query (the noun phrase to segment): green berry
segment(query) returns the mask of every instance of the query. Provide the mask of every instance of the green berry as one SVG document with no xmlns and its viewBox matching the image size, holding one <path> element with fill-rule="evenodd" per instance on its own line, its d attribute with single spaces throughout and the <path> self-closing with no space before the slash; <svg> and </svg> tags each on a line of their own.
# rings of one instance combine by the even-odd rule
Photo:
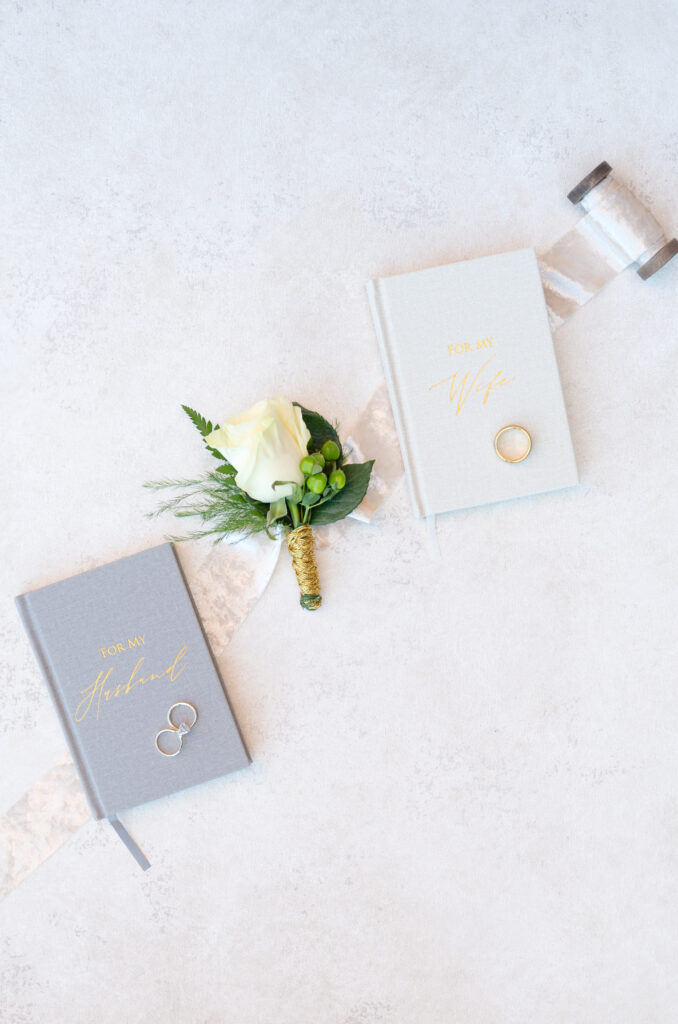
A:
<svg viewBox="0 0 678 1024">
<path fill-rule="evenodd" d="M 332 440 L 327 440 L 322 446 L 322 453 L 326 461 L 336 461 L 340 455 L 340 447 Z"/>
<path fill-rule="evenodd" d="M 346 481 L 345 473 L 342 470 L 338 469 L 332 472 L 329 477 L 329 484 L 332 489 L 337 491 L 341 490 L 345 487 Z"/>
<path fill-rule="evenodd" d="M 310 455 L 303 458 L 300 463 L 300 468 L 304 475 L 308 475 L 312 474 L 315 470 L 316 464 L 315 459 Z"/>
<path fill-rule="evenodd" d="M 306 484 L 309 491 L 316 494 L 322 494 L 327 483 L 327 478 L 326 474 L 322 472 L 318 472 L 308 477 Z"/>
<path fill-rule="evenodd" d="M 314 459 L 317 468 L 314 469 L 313 472 L 318 472 L 324 468 L 325 464 L 325 458 L 321 452 L 315 452 L 310 456 Z"/>
</svg>

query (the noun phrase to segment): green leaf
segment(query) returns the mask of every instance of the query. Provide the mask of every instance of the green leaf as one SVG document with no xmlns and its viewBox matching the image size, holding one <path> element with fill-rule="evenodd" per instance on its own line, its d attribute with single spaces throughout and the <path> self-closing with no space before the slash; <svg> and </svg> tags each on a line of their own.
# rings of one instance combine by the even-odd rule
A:
<svg viewBox="0 0 678 1024">
<path fill-rule="evenodd" d="M 267 515 L 267 526 L 271 526 L 277 521 L 284 518 L 288 512 L 286 501 L 283 497 L 271 503 Z"/>
<path fill-rule="evenodd" d="M 302 489 L 299 484 L 292 480 L 284 481 L 277 480 L 273 482 L 272 486 L 274 490 L 280 486 L 292 486 L 293 490 L 291 494 L 287 495 L 285 500 L 290 504 L 298 504 L 302 498 Z"/>
<path fill-rule="evenodd" d="M 344 465 L 343 469 L 346 476 L 346 485 L 331 498 L 323 502 L 323 506 L 313 511 L 311 521 L 313 525 L 326 525 L 341 520 L 351 513 L 360 503 L 363 499 L 367 490 L 374 460 L 361 464 L 350 464 Z"/>
<path fill-rule="evenodd" d="M 185 405 L 181 405 L 183 409 L 204 438 L 215 430 L 219 429 L 217 424 L 213 424 L 191 408 Z M 224 455 L 223 455 L 216 449 L 206 444 L 207 451 L 215 458 L 225 462 L 229 467 L 230 464 Z"/>
<path fill-rule="evenodd" d="M 320 500 L 320 496 L 312 492 L 306 492 L 301 502 L 304 507 L 308 507 L 316 504 Z"/>
<path fill-rule="evenodd" d="M 182 404 L 182 408 L 203 437 L 209 435 L 213 430 L 218 429 L 217 425 L 213 426 L 211 422 L 207 420 L 194 410 L 186 405 Z"/>
<path fill-rule="evenodd" d="M 226 461 L 226 464 L 221 466 L 217 467 L 216 472 L 224 474 L 224 475 L 233 476 L 236 474 L 236 468 Z M 215 453 L 221 458 L 224 458 L 219 453 Z M 208 450 L 213 452 L 216 450 L 207 448 Z"/>
<path fill-rule="evenodd" d="M 214 448 L 206 444 L 206 449 L 213 457 L 226 463 L 226 466 L 231 468 L 235 473 L 235 468 L 231 466 L 231 465 L 226 458 L 221 452 Z"/>
<path fill-rule="evenodd" d="M 341 452 L 341 443 L 335 427 L 322 416 L 319 413 L 308 410 L 299 403 L 293 403 L 300 408 L 304 422 L 311 435 L 310 450 L 315 451 L 319 451 L 324 443 L 328 440 L 334 441 L 339 447 Z"/>
</svg>

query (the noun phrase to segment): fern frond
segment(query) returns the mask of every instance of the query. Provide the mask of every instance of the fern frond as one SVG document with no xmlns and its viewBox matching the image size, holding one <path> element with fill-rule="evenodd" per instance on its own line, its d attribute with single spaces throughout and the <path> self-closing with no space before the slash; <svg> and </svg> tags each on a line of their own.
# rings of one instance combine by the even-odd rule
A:
<svg viewBox="0 0 678 1024">
<path fill-rule="evenodd" d="M 182 408 L 203 437 L 207 436 L 214 430 L 218 429 L 218 425 L 214 425 L 195 410 L 187 406 L 182 404 Z"/>
<path fill-rule="evenodd" d="M 174 489 L 179 492 L 165 498 L 156 509 L 146 514 L 151 519 L 168 512 L 181 519 L 195 517 L 202 525 L 185 536 L 171 539 L 183 540 L 214 535 L 218 541 L 233 535 L 243 536 L 266 531 L 268 506 L 253 499 L 237 486 L 232 477 L 216 472 L 210 472 L 197 479 L 148 481 L 145 486 L 152 490 Z"/>
</svg>

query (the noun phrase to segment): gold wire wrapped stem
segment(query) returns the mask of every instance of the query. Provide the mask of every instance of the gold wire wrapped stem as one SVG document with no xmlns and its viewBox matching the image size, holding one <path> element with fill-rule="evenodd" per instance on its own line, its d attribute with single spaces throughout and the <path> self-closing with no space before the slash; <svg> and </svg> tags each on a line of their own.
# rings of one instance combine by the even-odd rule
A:
<svg viewBox="0 0 678 1024">
<path fill-rule="evenodd" d="M 287 534 L 287 544 L 292 558 L 292 562 L 301 593 L 300 602 L 303 607 L 309 610 L 314 610 L 320 607 L 322 600 L 320 593 L 320 581 L 315 556 L 312 530 L 310 524 L 302 524 Z"/>
</svg>

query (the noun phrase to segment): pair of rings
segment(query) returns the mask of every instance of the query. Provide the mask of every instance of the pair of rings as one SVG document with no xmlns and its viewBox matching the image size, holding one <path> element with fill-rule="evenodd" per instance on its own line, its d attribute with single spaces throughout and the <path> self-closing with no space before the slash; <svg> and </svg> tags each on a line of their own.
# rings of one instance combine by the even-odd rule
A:
<svg viewBox="0 0 678 1024">
<path fill-rule="evenodd" d="M 499 430 L 494 439 L 494 448 L 498 457 L 508 463 L 520 463 L 529 456 L 532 446 L 532 440 L 528 431 L 520 425 L 512 424 L 506 426 Z"/>
<path fill-rule="evenodd" d="M 169 709 L 167 717 L 169 724 L 169 728 L 164 728 L 156 734 L 155 743 L 158 752 L 164 756 L 171 757 L 178 755 L 182 749 L 184 736 L 188 734 L 197 721 L 198 716 L 196 708 L 188 702 L 181 701 L 173 704 Z"/>
</svg>

